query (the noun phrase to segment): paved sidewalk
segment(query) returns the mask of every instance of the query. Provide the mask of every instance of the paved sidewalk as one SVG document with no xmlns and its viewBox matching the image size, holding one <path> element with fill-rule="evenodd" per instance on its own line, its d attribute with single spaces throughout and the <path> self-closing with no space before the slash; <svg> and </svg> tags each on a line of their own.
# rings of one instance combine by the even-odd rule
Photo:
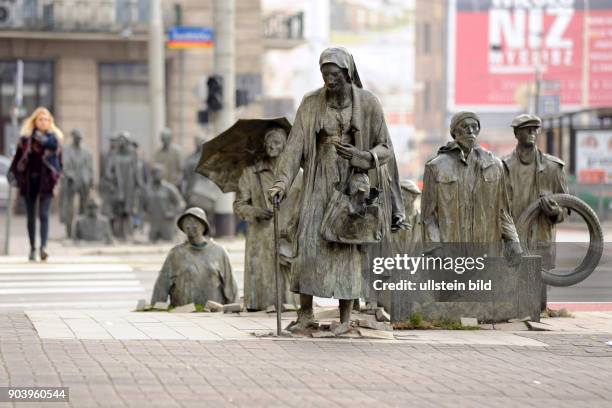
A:
<svg viewBox="0 0 612 408">
<path fill-rule="evenodd" d="M 610 334 L 569 334 L 525 332 L 516 335 L 534 342 L 535 346 L 470 344 L 414 344 L 405 342 L 269 339 L 211 341 L 161 340 L 52 340 L 39 337 L 27 316 L 22 313 L 0 313 L 0 386 L 65 386 L 70 388 L 70 407 L 113 407 L 117 406 L 152 407 L 206 406 L 299 407 L 334 405 L 352 407 L 412 406 L 425 407 L 543 407 L 609 407 L 612 396 L 612 347 L 604 345 Z M 448 332 L 447 338 L 452 339 L 459 332 Z M 37 406 L 19 403 L 13 406 Z"/>
<path fill-rule="evenodd" d="M 216 313 L 198 313 L 186 314 L 155 312 L 138 313 L 134 312 L 110 311 L 99 312 L 93 311 L 29 311 L 27 314 L 41 338 L 47 339 L 119 340 L 258 340 L 256 335 L 266 335 L 276 330 L 276 319 L 274 314 L 256 313 L 243 313 L 239 315 Z M 514 346 L 546 346 L 546 344 L 522 336 L 518 333 L 499 330 L 463 331 L 429 330 L 427 331 L 395 331 L 395 340 L 380 340 L 385 342 L 398 343 L 404 342 L 415 343 L 480 344 L 492 344 Z M 296 318 L 294 313 L 283 313 L 283 327 Z M 363 339 L 334 339 L 339 340 L 365 341 Z M 321 323 L 339 319 L 320 319 Z"/>
<path fill-rule="evenodd" d="M 276 330 L 276 314 L 263 312 L 247 313 L 179 313 L 157 312 L 137 312 L 121 310 L 33 310 L 25 312 L 41 338 L 47 339 L 120 340 L 251 340 Z M 394 331 L 395 341 L 409 341 L 462 344 L 487 344 L 534 345 L 519 335 L 528 330 L 527 326 L 521 322 L 512 323 L 490 324 L 481 325 L 482 330 L 458 330 L 454 331 L 436 330 L 426 330 Z M 590 311 L 588 312 L 575 312 L 572 317 L 542 318 L 538 328 L 554 333 L 605 334 L 612 336 L 612 311 Z M 320 323 L 329 323 L 339 320 L 338 308 L 315 308 L 315 316 Z M 282 326 L 285 327 L 297 317 L 295 312 L 284 312 L 282 316 Z M 361 319 L 370 320 L 375 318 L 370 315 L 353 312 L 351 320 Z"/>
</svg>

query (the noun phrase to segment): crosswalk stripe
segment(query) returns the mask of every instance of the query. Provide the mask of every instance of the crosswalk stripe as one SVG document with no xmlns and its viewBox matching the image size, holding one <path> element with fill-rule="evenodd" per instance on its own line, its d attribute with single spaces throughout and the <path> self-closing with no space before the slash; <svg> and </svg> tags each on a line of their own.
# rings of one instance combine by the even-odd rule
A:
<svg viewBox="0 0 612 408">
<path fill-rule="evenodd" d="M 93 307 L 106 310 L 111 309 L 119 309 L 123 310 L 135 308 L 137 302 L 131 301 L 97 301 L 94 300 L 90 301 L 80 301 L 68 302 L 64 301 L 60 302 L 22 302 L 0 303 L 0 308 L 42 308 L 46 309 L 53 308 L 71 308 L 69 309 L 84 307 L 90 308 Z"/>
<path fill-rule="evenodd" d="M 25 255 L 21 256 L 0 256 L 0 265 L 45 265 L 60 264 L 64 263 L 68 264 L 79 263 L 93 264 L 98 263 L 110 264 L 125 263 L 118 257 L 108 256 L 104 257 L 96 256 L 68 256 L 54 255 L 47 261 L 38 263 L 31 261 L 29 261 Z"/>
<path fill-rule="evenodd" d="M 146 292 L 133 267 L 126 263 L 102 262 L 98 259 L 89 259 L 85 257 L 76 257 L 72 259 L 65 257 L 65 263 L 57 261 L 50 263 L 29 263 L 25 262 L 5 263 L 0 263 L 0 299 L 5 302 L 0 302 L 0 307 L 5 308 L 19 307 L 24 308 L 37 304 L 41 307 L 48 303 L 50 307 L 58 307 L 71 305 L 75 307 L 96 307 L 102 304 L 112 307 L 123 307 L 134 304 L 134 300 L 129 300 Z M 84 262 L 70 262 L 76 260 Z"/>
<path fill-rule="evenodd" d="M 33 274 L 19 275 L 19 272 L 12 275 L 0 275 L 0 282 L 27 281 L 41 281 L 39 282 L 48 281 L 77 280 L 104 280 L 108 279 L 121 280 L 126 280 L 137 279 L 136 274 L 132 273 L 109 273 L 104 275 L 93 273 L 70 273 L 66 274 L 60 273 L 47 274 L 43 273 L 37 274 Z"/>
<path fill-rule="evenodd" d="M 18 294 L 22 295 L 31 294 L 62 294 L 79 293 L 77 294 L 86 293 L 116 293 L 145 292 L 144 288 L 140 287 L 128 287 L 119 286 L 115 287 L 84 287 L 64 288 L 66 287 L 58 288 L 48 288 L 4 289 L 0 289 L 0 295 L 14 295 Z"/>
<path fill-rule="evenodd" d="M 136 280 L 102 280 L 98 281 L 90 280 L 82 281 L 57 281 L 29 282 L 16 281 L 10 282 L 0 282 L 0 288 L 24 288 L 47 287 L 77 287 L 81 286 L 85 287 L 106 286 L 110 287 L 123 285 L 128 286 L 140 285 L 140 281 Z"/>
<path fill-rule="evenodd" d="M 74 273 L 93 272 L 98 273 L 121 272 L 133 272 L 133 268 L 128 265 L 122 264 L 95 264 L 91 265 L 87 264 L 68 264 L 64 265 L 52 264 L 54 265 L 32 267 L 32 266 L 25 267 L 0 265 L 0 274 L 14 274 L 18 273 L 22 274 L 37 273 L 35 274 L 46 273 Z"/>
</svg>

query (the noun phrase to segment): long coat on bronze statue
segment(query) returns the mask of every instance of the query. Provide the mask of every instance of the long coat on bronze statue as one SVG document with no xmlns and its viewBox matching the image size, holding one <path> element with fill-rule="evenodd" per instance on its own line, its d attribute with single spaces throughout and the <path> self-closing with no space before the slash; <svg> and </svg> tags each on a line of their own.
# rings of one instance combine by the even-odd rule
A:
<svg viewBox="0 0 612 408">
<path fill-rule="evenodd" d="M 509 209 L 504 180 L 505 176 L 501 161 L 489 151 L 476 145 L 466 159 L 457 142 L 453 141 L 439 149 L 437 156 L 426 163 L 424 175 L 424 186 L 422 200 L 422 214 L 424 226 L 424 237 L 426 249 L 433 249 L 432 243 L 494 244 L 492 249 L 501 251 L 503 240 L 518 242 L 518 236 Z"/>
<path fill-rule="evenodd" d="M 245 307 L 250 310 L 265 310 L 268 306 L 276 304 L 274 228 L 271 211 L 272 205 L 266 192 L 273 184 L 276 179 L 273 168 L 268 160 L 263 160 L 255 165 L 245 168 L 239 182 L 239 187 L 234 204 L 234 209 L 237 215 L 248 222 L 246 241 L 244 277 L 244 297 Z M 290 226 L 295 221 L 296 205 L 299 198 L 302 177 L 298 177 L 294 182 L 288 198 L 282 203 L 279 215 L 279 225 L 281 229 L 281 236 L 288 237 Z M 289 275 L 283 266 L 282 268 L 288 284 Z M 285 293 L 283 303 L 291 299 Z M 282 243 L 289 243 L 288 239 L 283 238 Z"/>
<path fill-rule="evenodd" d="M 407 254 L 410 256 L 420 256 L 422 252 L 423 234 L 423 226 L 421 214 L 416 207 L 417 198 L 421 195 L 421 191 L 415 183 L 410 180 L 405 180 L 400 183 L 405 208 L 406 222 L 411 226 L 411 230 L 405 230 L 399 231 L 393 235 L 394 254 Z"/>
<path fill-rule="evenodd" d="M 161 133 L 162 146 L 154 153 L 154 162 L 161 165 L 163 170 L 163 178 L 169 182 L 180 188 L 182 175 L 182 152 L 179 146 L 173 143 L 172 142 L 172 132 L 168 129 L 163 129 Z"/>
<path fill-rule="evenodd" d="M 118 138 L 119 147 L 117 153 L 111 156 L 112 158 L 107 165 L 106 172 L 106 177 L 109 182 L 112 193 L 111 192 L 112 215 L 111 220 L 114 235 L 120 238 L 125 238 L 131 234 L 132 230 L 132 218 L 136 209 L 137 191 L 143 187 L 143 181 L 138 172 L 137 160 L 133 153 L 128 132 L 121 132 Z"/>
<path fill-rule="evenodd" d="M 175 219 L 185 207 L 185 203 L 177 188 L 172 184 L 161 178 L 163 170 L 159 163 L 153 167 L 152 174 L 152 181 L 145 194 L 144 210 L 150 222 L 149 239 L 152 243 L 158 240 L 164 240 L 169 241 L 174 238 L 176 228 L 174 224 Z"/>
<path fill-rule="evenodd" d="M 91 151 L 81 145 L 82 139 L 82 134 L 80 130 L 76 129 L 71 132 L 73 139 L 73 144 L 65 147 L 63 155 L 63 170 L 64 176 L 61 180 L 60 211 L 60 221 L 66 225 L 67 235 L 71 237 L 74 218 L 75 213 L 74 208 L 74 196 L 77 195 L 79 199 L 79 207 L 78 214 L 84 214 L 90 191 L 93 185 L 93 159 Z"/>
<path fill-rule="evenodd" d="M 303 165 L 304 178 L 295 251 L 297 255 L 292 268 L 292 290 L 302 294 L 343 299 L 355 299 L 360 297 L 362 286 L 361 265 L 362 255 L 358 245 L 327 242 L 321 236 L 321 224 L 325 210 L 337 182 L 344 180 L 349 169 L 349 161 L 341 158 L 334 147 L 334 140 L 341 133 L 341 142 L 353 144 L 359 151 L 375 151 L 382 165 L 395 159 L 391 142 L 380 103 L 372 93 L 352 84 L 352 105 L 337 109 L 331 108 L 326 102 L 326 89 L 321 88 L 305 96 L 297 112 L 285 151 L 281 154 L 277 168 L 279 180 L 274 185 L 286 191 Z M 398 177 L 390 174 L 387 166 L 383 166 L 383 195 L 392 199 L 383 201 L 389 208 L 382 212 L 389 216 L 403 213 Z M 372 184 L 377 183 L 375 171 L 369 171 Z M 392 220 L 386 219 L 383 224 L 390 226 Z M 372 170 L 375 166 L 373 161 L 367 166 Z"/>
<path fill-rule="evenodd" d="M 513 152 L 503 158 L 511 213 L 516 222 L 527 207 L 542 196 L 561 193 L 568 193 L 567 181 L 564 172 L 564 162 L 557 157 L 541 152 L 536 145 L 536 136 L 540 131 L 541 119 L 535 115 L 523 114 L 516 117 L 512 124 L 518 143 Z M 541 211 L 535 221 L 535 227 L 530 229 L 530 236 L 519 236 L 522 243 L 530 242 L 534 245 L 531 249 L 533 254 L 542 256 L 542 268 L 548 270 L 555 268 L 555 225 L 563 221 L 566 213 L 555 202 L 556 208 L 555 214 L 547 215 L 545 211 Z"/>
</svg>

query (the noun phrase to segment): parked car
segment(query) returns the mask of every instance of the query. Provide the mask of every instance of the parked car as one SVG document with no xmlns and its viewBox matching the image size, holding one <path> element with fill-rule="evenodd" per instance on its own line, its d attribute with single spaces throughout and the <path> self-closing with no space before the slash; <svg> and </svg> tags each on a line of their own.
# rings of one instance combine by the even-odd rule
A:
<svg viewBox="0 0 612 408">
<path fill-rule="evenodd" d="M 0 155 L 0 207 L 5 209 L 9 205 L 8 201 L 9 197 L 9 183 L 7 177 L 8 171 L 11 163 L 11 159 L 5 156 Z"/>
</svg>

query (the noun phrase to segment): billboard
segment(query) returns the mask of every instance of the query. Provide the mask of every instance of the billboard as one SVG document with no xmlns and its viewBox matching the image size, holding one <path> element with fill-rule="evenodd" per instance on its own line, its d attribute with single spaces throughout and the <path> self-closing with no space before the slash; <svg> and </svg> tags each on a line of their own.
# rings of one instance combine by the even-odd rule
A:
<svg viewBox="0 0 612 408">
<path fill-rule="evenodd" d="M 574 159 L 576 163 L 576 172 L 579 183 L 605 183 L 612 184 L 612 130 L 580 130 L 576 132 L 576 147 Z"/>
<path fill-rule="evenodd" d="M 538 66 L 543 82 L 557 84 L 561 110 L 565 111 L 579 108 L 582 103 L 583 81 L 588 84 L 588 103 L 589 107 L 612 106 L 612 0 L 451 0 L 449 8 L 448 64 L 449 70 L 449 109 L 453 111 L 463 109 L 494 111 L 516 111 L 535 82 Z"/>
</svg>

